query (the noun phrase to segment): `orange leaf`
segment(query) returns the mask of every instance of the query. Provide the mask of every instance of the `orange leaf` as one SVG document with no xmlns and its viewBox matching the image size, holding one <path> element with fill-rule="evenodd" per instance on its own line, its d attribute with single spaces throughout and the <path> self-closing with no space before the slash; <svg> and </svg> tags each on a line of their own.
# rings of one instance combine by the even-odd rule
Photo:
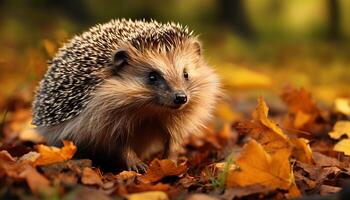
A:
<svg viewBox="0 0 350 200">
<path fill-rule="evenodd" d="M 102 185 L 102 179 L 100 173 L 97 172 L 91 168 L 87 167 L 86 167 L 83 169 L 82 176 L 81 180 L 83 184 L 88 185 Z"/>
<path fill-rule="evenodd" d="M 186 163 L 180 164 L 178 167 L 173 161 L 169 160 L 160 160 L 156 159 L 151 162 L 148 171 L 139 179 L 143 182 L 154 182 L 158 181 L 167 176 L 179 176 L 183 174 L 187 171 L 187 167 Z"/>
<path fill-rule="evenodd" d="M 50 183 L 48 179 L 39 173 L 36 169 L 29 165 L 27 165 L 23 172 L 21 172 L 19 176 L 25 179 L 29 187 L 33 193 L 49 193 L 51 190 Z"/>
<path fill-rule="evenodd" d="M 37 145 L 37 149 L 40 154 L 39 158 L 34 162 L 34 166 L 47 165 L 68 160 L 72 158 L 77 149 L 75 145 L 72 142 L 68 141 L 63 141 L 64 145 L 62 148 L 52 147 L 51 147 L 44 145 Z"/>
<path fill-rule="evenodd" d="M 261 96 L 258 100 L 258 105 L 256 109 L 253 114 L 253 120 L 248 122 L 242 122 L 235 125 L 235 127 L 238 131 L 238 132 L 250 135 L 253 138 L 263 145 L 265 149 L 269 152 L 274 151 L 280 149 L 289 148 L 290 144 L 289 139 L 277 125 L 272 121 L 268 117 L 268 108 L 265 102 Z"/>
<path fill-rule="evenodd" d="M 313 160 L 312 151 L 308 143 L 309 142 L 307 139 L 301 138 L 291 138 L 290 140 L 293 145 L 293 152 L 292 150 L 293 157 L 302 162 L 310 164 L 313 164 Z"/>
<path fill-rule="evenodd" d="M 241 186 L 241 187 L 253 185 L 258 184 L 268 187 L 276 189 L 290 189 L 293 184 L 294 184 L 294 180 L 289 161 L 289 157 L 291 153 L 288 149 L 284 149 L 280 150 L 273 154 L 267 153 L 262 146 L 254 140 L 250 140 L 244 147 L 240 155 L 234 163 L 239 166 L 239 170 L 232 170 L 228 172 L 226 183 L 228 187 Z"/>
</svg>

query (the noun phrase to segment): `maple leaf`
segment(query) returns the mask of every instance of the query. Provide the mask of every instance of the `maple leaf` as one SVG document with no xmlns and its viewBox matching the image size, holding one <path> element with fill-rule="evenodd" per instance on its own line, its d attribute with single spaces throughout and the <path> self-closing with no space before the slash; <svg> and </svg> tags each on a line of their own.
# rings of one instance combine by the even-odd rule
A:
<svg viewBox="0 0 350 200">
<path fill-rule="evenodd" d="M 75 145 L 72 142 L 68 141 L 63 141 L 64 146 L 61 148 L 54 147 L 50 147 L 45 145 L 37 145 L 37 149 L 40 155 L 38 159 L 33 162 L 34 166 L 48 165 L 51 164 L 68 160 L 72 158 L 75 153 L 77 149 Z"/>
<path fill-rule="evenodd" d="M 311 148 L 309 147 L 308 140 L 299 138 L 297 139 L 290 139 L 282 130 L 277 124 L 268 118 L 268 108 L 263 98 L 259 96 L 258 101 L 258 105 L 253 114 L 253 120 L 249 121 L 241 122 L 234 125 L 238 132 L 249 135 L 254 139 L 260 143 L 264 148 L 269 153 L 284 149 L 291 149 L 293 157 L 304 162 L 311 163 L 313 162 Z"/>
<path fill-rule="evenodd" d="M 291 153 L 288 149 L 279 150 L 273 154 L 269 154 L 265 150 L 261 144 L 254 140 L 250 140 L 243 148 L 239 156 L 235 161 L 235 164 L 239 166 L 239 170 L 232 170 L 228 172 L 226 183 L 228 187 L 233 187 L 238 186 L 243 187 L 258 184 L 268 187 L 276 189 L 282 189 L 289 190 L 295 184 L 294 179 L 289 160 Z"/>
<path fill-rule="evenodd" d="M 148 171 L 144 175 L 140 177 L 140 180 L 142 180 L 142 182 L 154 182 L 158 181 L 167 176 L 179 176 L 183 174 L 187 171 L 187 167 L 186 163 L 183 163 L 177 166 L 176 165 L 173 161 L 164 159 L 165 160 L 161 160 L 155 159 L 150 164 Z"/>
<path fill-rule="evenodd" d="M 258 105 L 256 109 L 253 113 L 253 121 L 247 121 L 241 122 L 235 125 L 235 128 L 241 133 L 250 135 L 253 138 L 263 145 L 266 150 L 270 152 L 271 151 L 275 151 L 279 149 L 289 148 L 290 144 L 289 139 L 277 125 L 277 124 L 272 121 L 268 118 L 268 108 L 263 98 L 259 96 L 258 101 Z"/>
</svg>

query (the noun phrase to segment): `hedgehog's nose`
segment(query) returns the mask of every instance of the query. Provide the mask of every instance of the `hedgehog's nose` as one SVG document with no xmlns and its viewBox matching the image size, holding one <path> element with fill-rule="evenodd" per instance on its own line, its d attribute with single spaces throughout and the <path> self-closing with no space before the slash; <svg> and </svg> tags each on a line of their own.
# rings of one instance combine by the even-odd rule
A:
<svg viewBox="0 0 350 200">
<path fill-rule="evenodd" d="M 187 101 L 187 96 L 183 91 L 179 91 L 175 93 L 175 96 L 174 103 L 179 105 L 181 104 L 185 104 Z"/>
</svg>

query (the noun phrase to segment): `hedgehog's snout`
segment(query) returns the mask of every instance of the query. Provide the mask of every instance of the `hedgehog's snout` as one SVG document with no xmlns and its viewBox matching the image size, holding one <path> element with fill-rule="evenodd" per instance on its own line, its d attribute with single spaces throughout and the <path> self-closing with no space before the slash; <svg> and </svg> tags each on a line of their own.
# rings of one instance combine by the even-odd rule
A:
<svg viewBox="0 0 350 200">
<path fill-rule="evenodd" d="M 187 96 L 185 92 L 183 91 L 179 91 L 175 92 L 174 96 L 174 100 L 173 102 L 177 105 L 181 105 L 186 103 L 187 101 Z"/>
</svg>

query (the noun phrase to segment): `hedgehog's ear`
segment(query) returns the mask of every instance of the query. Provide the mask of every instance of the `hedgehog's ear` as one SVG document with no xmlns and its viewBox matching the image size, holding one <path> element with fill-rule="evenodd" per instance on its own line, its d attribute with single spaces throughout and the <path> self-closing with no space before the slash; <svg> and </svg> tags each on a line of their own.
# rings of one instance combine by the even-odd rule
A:
<svg viewBox="0 0 350 200">
<path fill-rule="evenodd" d="M 200 56 L 202 55 L 202 46 L 200 42 L 198 41 L 194 41 L 193 45 L 196 53 Z"/>
<path fill-rule="evenodd" d="M 122 69 L 124 65 L 125 66 L 128 63 L 129 59 L 129 57 L 128 52 L 124 49 L 120 49 L 116 51 L 113 56 L 113 63 L 112 63 L 114 71 L 116 72 Z"/>
</svg>

